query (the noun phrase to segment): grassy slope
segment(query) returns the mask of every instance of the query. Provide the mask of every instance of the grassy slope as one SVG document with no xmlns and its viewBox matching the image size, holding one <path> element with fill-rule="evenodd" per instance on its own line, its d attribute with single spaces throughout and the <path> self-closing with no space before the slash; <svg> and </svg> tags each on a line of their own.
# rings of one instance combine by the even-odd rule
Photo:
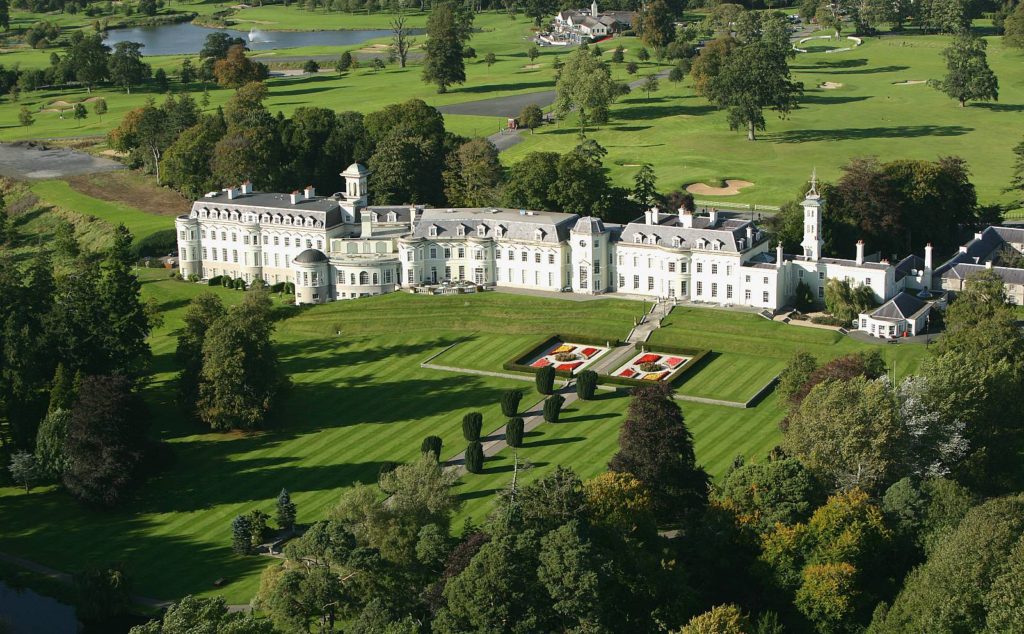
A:
<svg viewBox="0 0 1024 634">
<path fill-rule="evenodd" d="M 31 190 L 44 201 L 61 208 L 83 215 L 95 217 L 112 225 L 125 224 L 134 235 L 136 242 L 141 241 L 160 231 L 173 230 L 173 223 L 170 218 L 149 214 L 123 203 L 101 200 L 81 193 L 73 189 L 66 181 L 58 180 L 37 181 L 31 185 Z M 182 213 L 188 209 L 177 210 Z"/>
</svg>

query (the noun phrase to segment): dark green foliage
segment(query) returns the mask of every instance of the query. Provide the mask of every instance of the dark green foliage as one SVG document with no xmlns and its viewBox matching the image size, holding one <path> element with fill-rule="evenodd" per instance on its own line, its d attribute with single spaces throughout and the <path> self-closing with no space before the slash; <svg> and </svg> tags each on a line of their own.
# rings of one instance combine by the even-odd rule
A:
<svg viewBox="0 0 1024 634">
<path fill-rule="evenodd" d="M 635 388 L 619 438 L 620 451 L 609 462 L 609 468 L 614 471 L 632 473 L 652 491 L 655 514 L 662 519 L 682 517 L 697 512 L 705 506 L 709 479 L 707 473 L 696 463 L 692 437 L 685 424 L 679 405 L 672 397 L 671 387 L 663 384 Z"/>
<path fill-rule="evenodd" d="M 507 417 L 514 417 L 518 412 L 518 408 L 523 395 L 521 391 L 516 389 L 503 392 L 501 398 L 501 404 L 502 414 Z"/>
<path fill-rule="evenodd" d="M 315 60 L 311 59 L 305 62 L 303 66 L 303 72 L 309 74 L 314 74 L 319 72 L 320 68 L 319 64 Z"/>
<path fill-rule="evenodd" d="M 243 555 L 247 555 L 252 553 L 252 542 L 251 537 L 252 527 L 247 515 L 238 515 L 232 521 L 231 525 L 232 545 L 232 549 L 236 554 Z"/>
<path fill-rule="evenodd" d="M 483 419 L 481 414 L 477 412 L 471 412 L 464 415 L 462 422 L 462 428 L 464 439 L 468 441 L 478 441 L 481 436 Z"/>
<path fill-rule="evenodd" d="M 66 410 L 70 410 L 75 400 L 75 389 L 73 373 L 67 369 L 63 363 L 59 361 L 51 385 L 49 406 L 48 411 L 52 412 L 58 409 Z"/>
<path fill-rule="evenodd" d="M 798 400 L 797 395 L 803 393 L 803 386 L 818 367 L 817 359 L 810 353 L 799 351 L 792 358 L 780 374 L 776 389 L 782 399 L 788 402 Z"/>
<path fill-rule="evenodd" d="M 760 533 L 765 533 L 777 523 L 788 525 L 806 521 L 814 509 L 825 500 L 822 488 L 809 471 L 798 460 L 787 458 L 780 460 L 746 464 L 730 472 L 722 482 L 719 496 L 725 506 L 736 512 L 743 523 L 752 526 Z"/>
<path fill-rule="evenodd" d="M 44 474 L 54 480 L 58 481 L 66 467 L 67 463 L 65 452 L 65 446 L 71 415 L 69 410 L 59 409 L 54 409 L 45 417 L 40 425 L 36 439 L 35 455 Z"/>
<path fill-rule="evenodd" d="M 353 57 L 349 51 L 344 51 L 341 55 L 335 66 L 335 70 L 340 73 L 346 72 L 352 68 L 353 62 Z"/>
<path fill-rule="evenodd" d="M 437 436 L 428 436 L 421 442 L 421 452 L 425 454 L 429 453 L 433 455 L 435 459 L 439 460 L 440 458 L 442 447 L 442 439 Z"/>
<path fill-rule="evenodd" d="M 845 279 L 832 278 L 827 282 L 825 290 L 825 303 L 827 311 L 846 326 L 858 318 L 859 314 L 866 312 L 878 305 L 874 297 L 874 293 L 871 287 L 861 284 L 854 287 Z"/>
<path fill-rule="evenodd" d="M 576 376 L 576 391 L 579 398 L 584 401 L 591 400 L 594 398 L 598 382 L 598 376 L 596 372 L 589 370 L 583 370 Z"/>
<path fill-rule="evenodd" d="M 131 381 L 122 376 L 86 376 L 81 381 L 77 400 L 73 408 L 65 445 L 67 465 L 62 477 L 64 485 L 74 497 L 90 505 L 109 507 L 121 503 L 136 480 L 139 467 L 144 455 L 145 423 L 147 419 L 141 399 L 133 393 Z"/>
<path fill-rule="evenodd" d="M 481 473 L 483 469 L 484 458 L 482 445 L 477 439 L 468 443 L 465 453 L 465 466 L 467 471 L 471 473 Z"/>
<path fill-rule="evenodd" d="M 561 408 L 565 400 L 565 398 L 559 394 L 554 394 L 545 399 L 543 407 L 543 415 L 545 422 L 552 423 L 557 423 L 561 412 Z"/>
<path fill-rule="evenodd" d="M 794 292 L 793 303 L 797 310 L 803 312 L 807 312 L 814 309 L 816 302 L 809 286 L 801 280 L 797 285 Z"/>
<path fill-rule="evenodd" d="M 508 446 L 516 448 L 522 446 L 524 435 L 524 420 L 520 417 L 515 417 L 509 419 L 506 425 L 506 433 L 505 435 Z"/>
<path fill-rule="evenodd" d="M 184 325 L 178 337 L 176 358 L 182 368 L 178 378 L 178 392 L 179 404 L 188 412 L 194 415 L 196 411 L 196 403 L 199 397 L 199 386 L 203 363 L 203 346 L 207 332 L 212 325 L 226 314 L 226 310 L 220 298 L 212 293 L 200 293 L 188 304 L 183 319 Z M 211 286 L 215 280 L 210 279 Z"/>
<path fill-rule="evenodd" d="M 558 208 L 552 194 L 557 178 L 557 168 L 560 156 L 554 152 L 531 152 L 508 169 L 503 194 L 506 205 L 515 208 L 553 211 Z"/>
<path fill-rule="evenodd" d="M 101 621 L 127 613 L 132 603 L 130 581 L 120 563 L 107 568 L 94 568 L 75 576 L 74 581 L 79 598 L 78 617 L 86 621 Z"/>
<path fill-rule="evenodd" d="M 464 42 L 457 13 L 452 4 L 443 3 L 434 6 L 427 23 L 427 40 L 424 48 L 423 81 L 438 85 L 438 93 L 445 93 L 450 85 L 463 83 L 466 79 L 464 61 Z"/>
<path fill-rule="evenodd" d="M 225 599 L 221 597 L 202 598 L 189 595 L 167 608 L 161 619 L 131 629 L 129 634 L 181 634 L 222 632 L 236 634 L 274 634 L 273 624 L 268 620 L 244 612 L 229 612 Z"/>
<path fill-rule="evenodd" d="M 276 507 L 276 521 L 279 527 L 284 530 L 292 530 L 295 526 L 297 511 L 296 505 L 292 501 L 289 492 L 283 488 L 278 497 Z"/>
<path fill-rule="evenodd" d="M 378 470 L 378 484 L 386 474 L 390 473 L 399 467 L 402 464 L 397 462 L 391 461 L 384 461 L 380 463 Z"/>
</svg>

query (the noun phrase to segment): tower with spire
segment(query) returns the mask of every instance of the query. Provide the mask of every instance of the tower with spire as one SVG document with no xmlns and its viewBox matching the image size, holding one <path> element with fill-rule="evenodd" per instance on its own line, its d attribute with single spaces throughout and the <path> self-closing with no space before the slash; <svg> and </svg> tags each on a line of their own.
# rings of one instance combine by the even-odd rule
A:
<svg viewBox="0 0 1024 634">
<path fill-rule="evenodd" d="M 803 239 L 801 243 L 804 257 L 812 261 L 817 261 L 821 256 L 823 245 L 821 229 L 821 204 L 820 195 L 817 189 L 816 168 L 812 173 L 809 189 L 802 204 L 804 215 L 804 226 Z"/>
<path fill-rule="evenodd" d="M 598 15 L 598 6 L 596 0 L 593 0 L 591 6 L 591 17 L 595 18 L 596 19 Z"/>
</svg>

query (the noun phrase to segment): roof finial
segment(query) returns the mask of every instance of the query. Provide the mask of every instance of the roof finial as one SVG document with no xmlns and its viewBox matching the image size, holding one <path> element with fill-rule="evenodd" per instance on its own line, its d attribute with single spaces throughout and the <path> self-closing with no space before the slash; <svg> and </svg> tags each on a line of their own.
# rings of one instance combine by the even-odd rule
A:
<svg viewBox="0 0 1024 634">
<path fill-rule="evenodd" d="M 812 174 L 810 182 L 810 188 L 807 194 L 808 197 L 813 196 L 818 196 L 816 173 L 816 166 L 812 170 Z"/>
</svg>

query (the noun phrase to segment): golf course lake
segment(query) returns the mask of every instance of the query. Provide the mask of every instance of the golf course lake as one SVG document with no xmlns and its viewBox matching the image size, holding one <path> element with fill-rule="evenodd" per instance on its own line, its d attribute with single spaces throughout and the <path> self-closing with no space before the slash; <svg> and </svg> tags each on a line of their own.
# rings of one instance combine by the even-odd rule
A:
<svg viewBox="0 0 1024 634">
<path fill-rule="evenodd" d="M 110 46 L 123 41 L 137 42 L 144 45 L 142 52 L 144 56 L 187 54 L 196 54 L 201 50 L 208 35 L 217 31 L 227 32 L 233 37 L 242 37 L 250 50 L 264 50 L 319 46 L 340 46 L 355 45 L 371 39 L 386 37 L 392 33 L 388 30 L 274 31 L 255 30 L 248 32 L 204 27 L 188 23 L 179 23 L 148 27 L 112 29 L 107 32 L 105 43 Z"/>
<path fill-rule="evenodd" d="M 74 608 L 49 597 L 43 596 L 29 590 L 12 588 L 0 581 L 0 629 L 16 634 L 73 633 L 79 630 Z"/>
</svg>

